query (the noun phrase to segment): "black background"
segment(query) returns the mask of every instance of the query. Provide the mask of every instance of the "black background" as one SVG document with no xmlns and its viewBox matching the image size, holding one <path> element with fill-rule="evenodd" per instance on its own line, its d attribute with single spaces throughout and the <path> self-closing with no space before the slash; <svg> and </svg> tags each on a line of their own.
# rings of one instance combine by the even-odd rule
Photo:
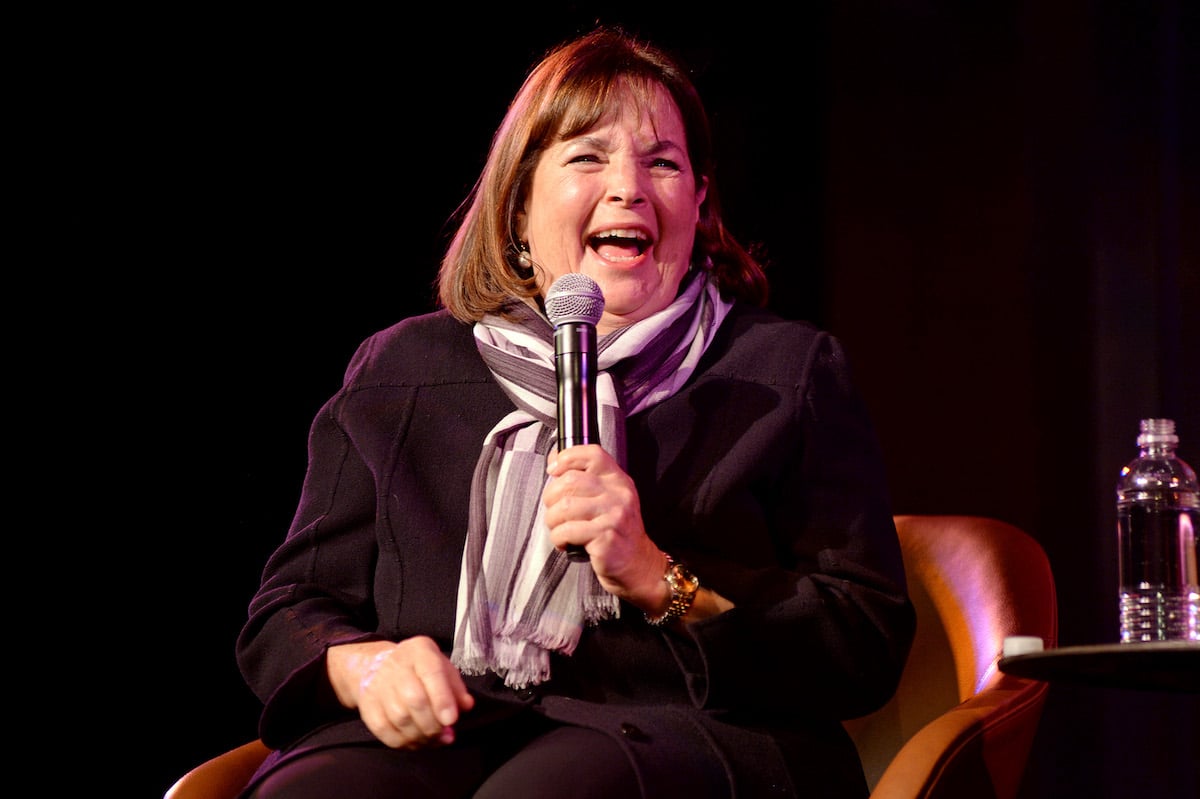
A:
<svg viewBox="0 0 1200 799">
<path fill-rule="evenodd" d="M 43 179 L 61 232 L 45 251 L 71 267 L 46 273 L 78 328 L 64 359 L 52 358 L 68 409 L 54 412 L 71 465 L 67 477 L 95 473 L 83 523 L 110 531 L 85 538 L 114 561 L 84 605 L 84 627 L 106 645 L 91 667 L 103 678 L 103 721 L 139 729 L 140 750 L 106 758 L 123 794 L 156 797 L 193 764 L 254 736 L 258 705 L 237 674 L 232 647 L 265 558 L 286 531 L 303 473 L 306 427 L 363 336 L 408 314 L 431 309 L 435 271 L 452 214 L 481 168 L 490 136 L 527 69 L 549 46 L 597 21 L 622 22 L 676 49 L 691 63 L 714 120 L 727 221 L 739 238 L 765 247 L 778 310 L 815 321 L 843 337 L 885 446 L 897 512 L 969 513 L 999 517 L 1030 531 L 1049 552 L 1059 586 L 1060 644 L 1108 642 L 1116 639 L 1113 485 L 1145 415 L 1176 417 L 1185 458 L 1200 463 L 1197 168 L 1197 15 L 1185 1 L 1140 4 L 1092 1 L 980 3 L 885 1 L 788 4 L 737 3 L 704 12 L 696 3 L 576 3 L 376 12 L 193 9 L 47 19 L 35 67 L 53 88 L 40 94 L 32 128 L 50 154 Z M 1022 795 L 1196 796 L 1196 697 L 1053 685 Z"/>
</svg>

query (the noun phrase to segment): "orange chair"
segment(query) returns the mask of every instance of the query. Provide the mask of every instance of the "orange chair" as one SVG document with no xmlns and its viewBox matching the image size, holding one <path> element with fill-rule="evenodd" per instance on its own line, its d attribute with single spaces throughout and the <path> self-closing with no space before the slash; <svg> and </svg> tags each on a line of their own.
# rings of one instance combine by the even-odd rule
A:
<svg viewBox="0 0 1200 799">
<path fill-rule="evenodd" d="M 164 795 L 164 799 L 234 799 L 242 788 L 246 786 L 255 771 L 271 751 L 261 740 L 255 739 L 216 756 L 195 767 L 179 779 Z"/>
<path fill-rule="evenodd" d="M 1055 587 L 1046 553 L 1034 539 L 1016 527 L 998 520 L 971 516 L 908 515 L 895 517 L 918 618 L 916 639 L 894 698 L 876 713 L 844 723 L 859 749 L 874 799 L 1015 799 L 1048 691 L 1048 684 L 1002 674 L 997 667 L 1005 637 L 1016 635 L 1040 636 L 1048 649 L 1057 643 L 1057 611 Z M 232 799 L 269 752 L 261 741 L 253 741 L 208 760 L 181 777 L 166 793 L 164 799 Z"/>
<path fill-rule="evenodd" d="M 896 694 L 888 704 L 868 716 L 844 723 L 858 746 L 874 799 L 1012 799 L 1016 797 L 1048 692 L 1048 684 L 1004 674 L 997 669 L 1007 636 L 1041 637 L 1045 649 L 1057 644 L 1057 609 L 1055 585 L 1047 556 L 1038 542 L 1011 524 L 977 516 L 896 516 L 910 593 L 917 609 L 917 633 Z"/>
</svg>

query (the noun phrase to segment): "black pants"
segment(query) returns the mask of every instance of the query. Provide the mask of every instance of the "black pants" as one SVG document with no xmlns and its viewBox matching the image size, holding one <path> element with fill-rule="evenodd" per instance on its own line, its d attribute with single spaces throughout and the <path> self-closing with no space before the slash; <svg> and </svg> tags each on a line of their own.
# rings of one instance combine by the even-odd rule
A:
<svg viewBox="0 0 1200 799">
<path fill-rule="evenodd" d="M 258 783 L 250 795 L 255 799 L 344 799 L 351 797 L 378 799 L 583 799 L 635 799 L 642 795 L 635 771 L 627 755 L 609 735 L 591 729 L 556 725 L 538 717 L 530 717 L 518 724 L 502 724 L 503 733 L 464 735 L 453 746 L 414 751 L 388 749 L 383 746 L 346 746 L 316 751 L 281 765 Z"/>
</svg>

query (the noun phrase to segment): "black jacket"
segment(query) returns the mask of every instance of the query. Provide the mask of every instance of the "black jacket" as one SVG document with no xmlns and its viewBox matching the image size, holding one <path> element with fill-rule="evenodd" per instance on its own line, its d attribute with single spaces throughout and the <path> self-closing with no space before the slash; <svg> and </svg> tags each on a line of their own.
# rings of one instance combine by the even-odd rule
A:
<svg viewBox="0 0 1200 799">
<path fill-rule="evenodd" d="M 692 378 L 675 396 L 627 420 L 628 469 L 639 488 L 646 527 L 656 542 L 737 606 L 724 614 L 689 625 L 687 634 L 649 627 L 638 609 L 624 605 L 620 618 L 586 629 L 574 655 L 552 659 L 552 680 L 529 691 L 513 692 L 493 676 L 467 679 L 485 708 L 536 706 L 553 718 L 608 731 L 629 751 L 650 796 L 677 795 L 681 779 L 728 779 L 741 796 L 823 796 L 866 795 L 855 751 L 839 722 L 878 709 L 893 693 L 911 642 L 915 625 L 874 431 L 852 386 L 847 361 L 837 339 L 805 323 L 786 321 L 766 311 L 735 304 Z M 356 716 L 337 705 L 324 673 L 323 653 L 330 644 L 428 634 L 450 651 L 471 478 L 486 432 L 513 407 L 477 355 L 471 328 L 440 312 L 405 320 L 365 340 L 347 368 L 344 386 L 319 412 L 310 430 L 308 471 L 289 536 L 268 562 L 236 650 L 244 677 L 265 706 L 259 730 L 266 743 L 278 748 L 371 738 Z M 483 724 L 492 710 L 465 717 L 462 725 Z"/>
</svg>

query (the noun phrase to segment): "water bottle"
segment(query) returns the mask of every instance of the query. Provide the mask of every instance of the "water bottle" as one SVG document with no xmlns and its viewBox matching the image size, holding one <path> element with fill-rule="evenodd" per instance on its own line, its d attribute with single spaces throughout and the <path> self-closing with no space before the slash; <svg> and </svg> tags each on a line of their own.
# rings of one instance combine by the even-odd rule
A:
<svg viewBox="0 0 1200 799">
<path fill-rule="evenodd" d="M 1122 469 L 1117 486 L 1117 503 L 1120 641 L 1124 643 L 1159 641 L 1200 641 L 1200 583 L 1197 576 L 1197 530 L 1200 525 L 1200 490 L 1194 470 L 1176 455 L 1178 440 L 1173 419 L 1142 419 L 1138 439 L 1139 455 Z"/>
</svg>

